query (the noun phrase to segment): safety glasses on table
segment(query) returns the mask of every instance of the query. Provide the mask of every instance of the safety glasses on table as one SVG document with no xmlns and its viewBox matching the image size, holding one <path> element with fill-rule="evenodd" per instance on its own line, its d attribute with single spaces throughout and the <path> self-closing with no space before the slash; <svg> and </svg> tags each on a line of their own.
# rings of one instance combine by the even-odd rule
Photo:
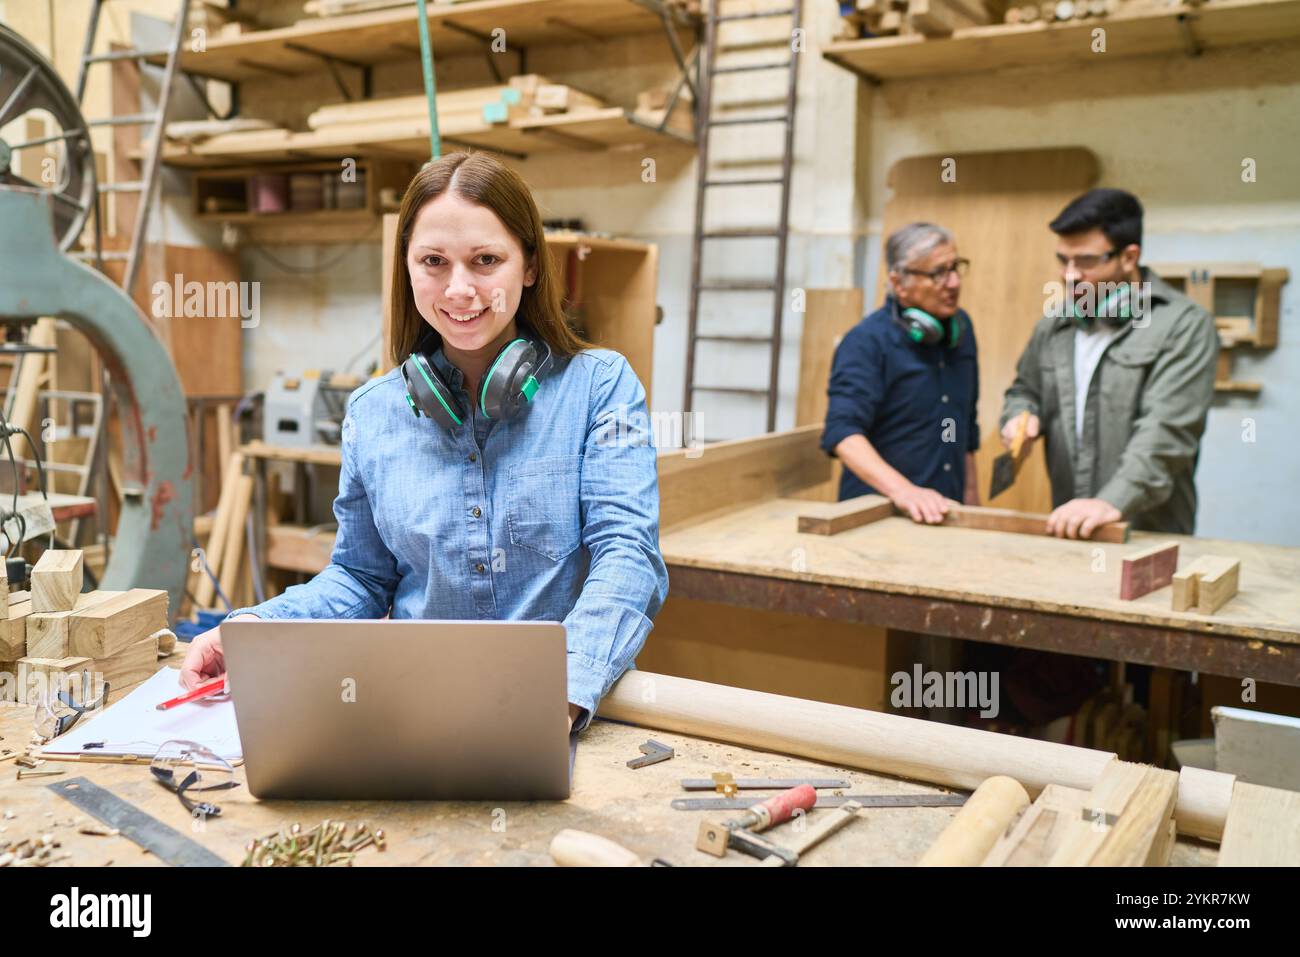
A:
<svg viewBox="0 0 1300 957">
<path fill-rule="evenodd" d="M 239 786 L 234 779 L 234 769 L 227 761 L 205 746 L 194 741 L 174 740 L 163 743 L 151 761 L 151 771 L 160 784 L 177 793 L 182 804 L 192 816 L 203 818 L 221 815 L 220 807 L 206 801 L 196 801 L 188 797 L 188 793 L 230 789 Z"/>
<path fill-rule="evenodd" d="M 37 700 L 35 714 L 35 731 L 43 740 L 48 741 L 70 730 L 85 713 L 102 707 L 109 692 L 109 685 L 107 681 L 102 682 L 98 695 L 91 699 L 93 680 L 89 669 L 81 672 L 82 688 L 79 705 L 74 698 L 68 685 L 73 676 L 53 673 L 46 675 L 46 684 Z"/>
</svg>

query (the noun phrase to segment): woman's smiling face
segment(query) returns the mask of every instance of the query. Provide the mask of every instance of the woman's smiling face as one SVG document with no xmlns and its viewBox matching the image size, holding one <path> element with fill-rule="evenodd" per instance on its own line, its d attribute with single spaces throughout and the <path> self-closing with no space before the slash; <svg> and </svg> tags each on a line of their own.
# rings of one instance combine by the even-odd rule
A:
<svg viewBox="0 0 1300 957">
<path fill-rule="evenodd" d="M 496 348 L 514 334 L 514 319 L 525 287 L 536 282 L 536 270 L 517 239 L 490 208 L 467 201 L 450 189 L 422 207 L 415 219 L 408 246 L 407 265 L 416 307 L 423 318 L 440 334 L 447 352 L 472 355 Z"/>
</svg>

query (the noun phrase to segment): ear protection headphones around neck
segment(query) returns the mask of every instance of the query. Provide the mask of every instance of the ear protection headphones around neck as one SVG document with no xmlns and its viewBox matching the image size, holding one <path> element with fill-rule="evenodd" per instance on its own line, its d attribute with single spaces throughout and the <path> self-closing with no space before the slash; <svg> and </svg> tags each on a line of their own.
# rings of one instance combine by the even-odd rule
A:
<svg viewBox="0 0 1300 957">
<path fill-rule="evenodd" d="M 946 341 L 947 348 L 954 348 L 960 340 L 962 332 L 960 313 L 956 313 L 946 321 L 937 318 L 917 307 L 900 308 L 898 300 L 891 296 L 890 301 L 893 320 L 900 326 L 911 341 L 918 344 L 931 345 Z"/>
<path fill-rule="evenodd" d="M 543 340 L 520 337 L 506 343 L 491 362 L 481 384 L 477 398 L 481 412 L 490 420 L 512 419 L 531 401 L 539 386 L 538 378 L 544 374 L 551 362 L 551 351 Z M 418 419 L 422 414 L 450 430 L 463 424 L 468 414 L 457 394 L 444 379 L 428 354 L 418 348 L 402 363 L 401 370 L 407 389 L 406 402 Z"/>
<path fill-rule="evenodd" d="M 1086 331 L 1092 327 L 1095 319 L 1100 317 L 1107 325 L 1118 328 L 1134 318 L 1129 283 L 1122 283 L 1097 307 L 1092 315 L 1080 311 L 1077 301 L 1070 301 L 1066 307 L 1067 315 L 1072 318 L 1078 327 Z"/>
</svg>

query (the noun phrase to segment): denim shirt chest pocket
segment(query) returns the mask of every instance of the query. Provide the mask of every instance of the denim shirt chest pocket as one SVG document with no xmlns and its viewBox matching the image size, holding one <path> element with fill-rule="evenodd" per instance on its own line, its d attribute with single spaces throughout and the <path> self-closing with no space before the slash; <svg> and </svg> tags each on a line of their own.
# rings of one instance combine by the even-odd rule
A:
<svg viewBox="0 0 1300 957">
<path fill-rule="evenodd" d="M 582 456 L 574 454 L 536 458 L 510 467 L 507 473 L 507 520 L 511 545 L 532 550 L 556 562 L 561 561 L 576 549 L 581 542 L 580 495 Z"/>
</svg>

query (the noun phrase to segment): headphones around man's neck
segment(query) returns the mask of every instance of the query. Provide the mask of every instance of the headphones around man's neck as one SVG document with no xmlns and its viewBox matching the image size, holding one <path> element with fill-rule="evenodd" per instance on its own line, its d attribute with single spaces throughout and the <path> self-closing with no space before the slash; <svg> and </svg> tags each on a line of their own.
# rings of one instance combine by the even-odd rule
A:
<svg viewBox="0 0 1300 957">
<path fill-rule="evenodd" d="M 917 307 L 900 308 L 896 297 L 890 296 L 891 311 L 892 317 L 912 342 L 925 345 L 933 345 L 945 341 L 948 348 L 954 348 L 960 340 L 962 332 L 960 313 L 956 313 L 949 319 L 944 321 Z"/>
<path fill-rule="evenodd" d="M 490 364 L 481 384 L 477 399 L 481 411 L 489 420 L 504 420 L 512 418 L 531 401 L 539 386 L 538 380 L 551 364 L 551 352 L 544 340 L 520 337 L 506 343 Z M 468 414 L 455 390 L 446 382 L 428 354 L 418 347 L 403 363 L 401 369 L 407 390 L 406 399 L 408 405 L 417 417 L 424 415 L 450 431 L 463 424 Z"/>
<path fill-rule="evenodd" d="M 1067 315 L 1074 320 L 1078 328 L 1087 331 L 1092 328 L 1096 318 L 1101 318 L 1106 324 L 1118 329 L 1134 318 L 1129 283 L 1123 282 L 1090 314 L 1086 311 L 1081 312 L 1076 301 L 1070 301 L 1066 306 Z"/>
</svg>

